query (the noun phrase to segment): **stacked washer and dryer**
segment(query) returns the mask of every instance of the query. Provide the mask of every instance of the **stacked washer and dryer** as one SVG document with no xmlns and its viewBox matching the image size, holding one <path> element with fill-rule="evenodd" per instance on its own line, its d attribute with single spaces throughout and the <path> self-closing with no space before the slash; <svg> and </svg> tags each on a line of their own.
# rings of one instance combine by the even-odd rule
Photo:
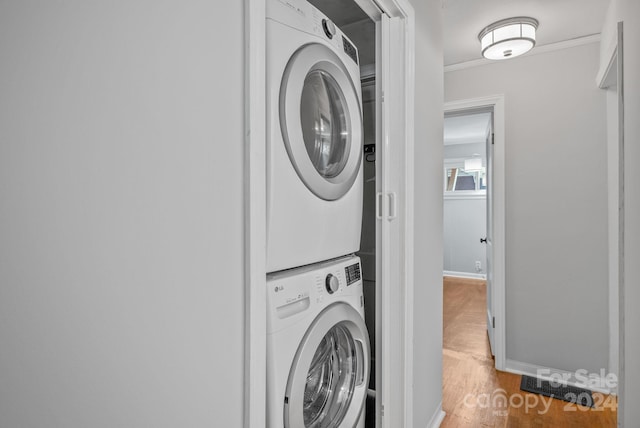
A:
<svg viewBox="0 0 640 428">
<path fill-rule="evenodd" d="M 357 48 L 328 18 L 305 0 L 267 0 L 267 165 L 267 427 L 272 428 L 335 427 L 363 427 L 371 351 L 364 319 L 364 302 L 360 259 L 353 254 L 359 249 L 362 218 L 362 140 L 363 136 L 360 76 Z"/>
</svg>

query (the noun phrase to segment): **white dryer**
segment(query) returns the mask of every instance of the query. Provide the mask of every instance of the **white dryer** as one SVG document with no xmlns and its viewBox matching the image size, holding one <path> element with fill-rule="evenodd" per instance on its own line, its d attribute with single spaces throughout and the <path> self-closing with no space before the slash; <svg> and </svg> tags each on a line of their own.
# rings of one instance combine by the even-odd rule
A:
<svg viewBox="0 0 640 428">
<path fill-rule="evenodd" d="M 364 303 L 359 257 L 351 256 L 268 275 L 267 338 L 267 428 L 274 428 L 344 428 L 363 427 L 370 365 L 370 351 L 368 335 L 364 320 Z"/>
<path fill-rule="evenodd" d="M 275 272 L 353 253 L 359 249 L 362 215 L 362 164 L 363 136 L 360 77 L 357 48 L 330 20 L 305 0 L 268 0 L 266 19 L 267 45 L 266 50 L 267 82 L 267 272 Z"/>
</svg>

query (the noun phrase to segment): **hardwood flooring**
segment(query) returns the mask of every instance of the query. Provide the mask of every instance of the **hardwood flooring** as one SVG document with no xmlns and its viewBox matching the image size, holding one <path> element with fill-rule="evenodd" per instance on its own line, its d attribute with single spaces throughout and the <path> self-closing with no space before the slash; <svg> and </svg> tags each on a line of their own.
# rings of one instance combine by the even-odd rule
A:
<svg viewBox="0 0 640 428">
<path fill-rule="evenodd" d="M 520 376 L 495 370 L 489 346 L 486 328 L 486 296 L 485 281 L 444 277 L 443 384 L 443 410 L 447 413 L 441 428 L 476 427 L 480 428 L 491 427 L 528 428 L 548 427 L 553 428 L 585 428 L 590 427 L 607 428 L 616 426 L 615 398 L 594 393 L 594 399 L 599 406 L 593 409 L 538 395 L 520 391 Z"/>
</svg>

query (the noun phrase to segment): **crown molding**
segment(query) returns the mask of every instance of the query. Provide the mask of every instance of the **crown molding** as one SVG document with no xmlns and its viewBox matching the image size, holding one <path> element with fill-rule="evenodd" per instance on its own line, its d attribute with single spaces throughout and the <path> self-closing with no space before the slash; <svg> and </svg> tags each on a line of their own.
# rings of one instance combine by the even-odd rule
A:
<svg viewBox="0 0 640 428">
<path fill-rule="evenodd" d="M 534 47 L 530 52 L 520 57 L 536 55 L 570 48 L 583 45 L 600 42 L 601 38 L 600 33 L 558 42 Z M 444 73 L 448 72 L 461 70 L 489 64 L 495 64 L 497 61 L 482 58 L 476 60 L 468 61 L 460 63 L 448 65 L 444 67 Z"/>
</svg>

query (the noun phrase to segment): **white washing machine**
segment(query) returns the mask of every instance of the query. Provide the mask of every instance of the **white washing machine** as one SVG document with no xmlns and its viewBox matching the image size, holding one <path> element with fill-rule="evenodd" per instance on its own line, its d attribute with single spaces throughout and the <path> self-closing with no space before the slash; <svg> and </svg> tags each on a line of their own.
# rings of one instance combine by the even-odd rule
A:
<svg viewBox="0 0 640 428">
<path fill-rule="evenodd" d="M 364 302 L 359 258 L 355 255 L 267 275 L 267 296 L 267 428 L 338 428 L 363 427 L 370 365 L 370 349 L 368 335 L 364 320 Z"/>
<path fill-rule="evenodd" d="M 362 215 L 362 162 L 363 136 L 360 77 L 357 48 L 330 20 L 305 0 L 268 0 L 266 17 L 267 45 L 266 52 L 267 84 L 267 272 L 275 272 L 353 253 L 359 249 Z"/>
</svg>

